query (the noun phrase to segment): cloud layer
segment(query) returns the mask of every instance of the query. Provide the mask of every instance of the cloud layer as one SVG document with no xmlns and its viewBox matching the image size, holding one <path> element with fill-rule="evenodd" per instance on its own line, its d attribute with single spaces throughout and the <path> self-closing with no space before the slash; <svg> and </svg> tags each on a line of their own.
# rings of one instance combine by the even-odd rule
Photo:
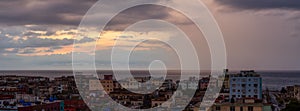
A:
<svg viewBox="0 0 300 111">
<path fill-rule="evenodd" d="M 228 6 L 232 8 L 243 9 L 252 9 L 256 10 L 267 9 L 285 9 L 300 10 L 300 1 L 298 0 L 213 0 L 216 2 L 222 5 L 224 5 Z"/>
<path fill-rule="evenodd" d="M 34 26 L 30 27 L 26 26 L 12 26 L 8 27 L 1 27 L 0 30 L 0 54 L 3 55 L 37 55 L 43 55 L 62 54 L 66 54 L 71 52 L 72 50 L 72 46 L 74 42 L 74 40 L 76 40 L 78 44 L 82 44 L 91 42 L 95 41 L 95 39 L 84 37 L 80 39 L 74 39 L 75 33 L 72 28 L 67 27 L 61 28 L 63 29 L 55 28 L 51 27 L 53 28 L 48 27 L 44 29 L 41 27 L 47 27 L 45 26 L 40 26 L 37 28 L 38 26 Z"/>
<path fill-rule="evenodd" d="M 0 24 L 9 25 L 16 25 L 37 24 L 55 24 L 64 25 L 62 24 L 69 25 L 76 25 L 80 22 L 81 18 L 86 12 L 96 1 L 97 0 L 1 0 L 0 3 Z"/>
</svg>

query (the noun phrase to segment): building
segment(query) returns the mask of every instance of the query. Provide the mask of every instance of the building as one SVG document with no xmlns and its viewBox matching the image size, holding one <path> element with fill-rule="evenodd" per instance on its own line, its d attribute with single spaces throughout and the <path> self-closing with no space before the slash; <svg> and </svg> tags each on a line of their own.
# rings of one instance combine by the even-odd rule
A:
<svg viewBox="0 0 300 111">
<path fill-rule="evenodd" d="M 88 107 L 83 100 L 65 100 L 64 103 L 64 107 L 65 111 L 81 111 L 89 109 Z"/>
<path fill-rule="evenodd" d="M 215 103 L 210 107 L 202 109 L 200 110 L 209 111 L 272 111 L 271 104 L 263 103 L 261 101 L 254 98 L 241 98 L 243 99 L 239 99 L 235 102 L 234 103 L 230 102 L 219 103 Z"/>
<path fill-rule="evenodd" d="M 229 75 L 230 87 L 230 99 L 235 99 L 246 98 L 251 98 L 262 99 L 262 79 L 259 74 L 252 70 L 248 71 L 241 71 L 240 73 L 236 74 L 231 74 Z"/>
<path fill-rule="evenodd" d="M 191 89 L 195 90 L 198 89 L 199 86 L 198 85 L 199 82 L 195 80 L 185 80 L 180 82 L 179 81 L 179 85 L 182 90 Z"/>
<path fill-rule="evenodd" d="M 93 80 L 89 80 L 89 91 L 95 91 L 102 90 L 102 88 L 99 80 L 97 79 Z"/>
<path fill-rule="evenodd" d="M 294 98 L 296 98 L 299 102 L 300 100 L 300 85 L 295 85 L 294 88 Z"/>
<path fill-rule="evenodd" d="M 155 107 L 160 106 L 165 102 L 166 102 L 167 99 L 165 98 L 155 98 L 157 99 L 152 99 L 151 102 L 152 107 Z"/>
<path fill-rule="evenodd" d="M 100 81 L 102 85 L 102 86 L 107 93 L 110 94 L 108 93 L 113 92 L 114 88 L 115 85 L 113 80 L 112 75 L 104 75 L 104 79 L 102 80 L 100 80 Z M 96 81 L 96 84 L 93 85 L 96 85 L 97 88 L 97 85 L 100 85 L 98 84 L 97 83 Z"/>
<path fill-rule="evenodd" d="M 199 89 L 202 90 L 206 90 L 208 87 L 210 79 L 209 77 L 205 77 L 199 80 Z"/>
<path fill-rule="evenodd" d="M 17 104 L 17 102 L 14 95 L 0 95 L 0 111 L 17 111 L 16 102 Z"/>
<path fill-rule="evenodd" d="M 187 88 L 189 89 L 193 89 L 194 90 L 198 89 L 198 85 L 199 81 L 194 79 L 189 78 L 191 79 L 188 81 Z"/>
<path fill-rule="evenodd" d="M 294 86 L 287 86 L 286 88 L 287 92 L 284 96 L 288 98 L 294 98 L 294 90 L 295 92 Z"/>
<path fill-rule="evenodd" d="M 211 108 L 210 107 L 208 111 L 272 111 L 271 106 L 272 105 L 260 103 L 218 103 L 214 104 Z"/>
<path fill-rule="evenodd" d="M 29 102 L 34 102 L 39 100 L 39 97 L 35 96 L 31 94 L 16 94 L 15 96 L 17 101 L 24 100 L 22 101 Z"/>
<path fill-rule="evenodd" d="M 48 102 L 38 103 L 25 103 L 25 102 L 19 105 L 18 106 L 18 111 L 64 111 L 64 102 L 62 101 L 46 101 Z"/>
<path fill-rule="evenodd" d="M 131 79 L 126 79 L 118 81 L 122 88 L 125 89 L 138 89 L 142 86 L 138 83 L 140 82 L 138 82 L 133 78 L 129 78 Z"/>
<path fill-rule="evenodd" d="M 218 87 L 222 87 L 224 89 L 229 89 L 230 87 L 230 86 L 229 82 L 230 84 L 229 79 L 229 70 L 228 69 L 224 69 L 224 73 L 223 71 L 224 75 L 219 77 L 218 80 Z"/>
</svg>

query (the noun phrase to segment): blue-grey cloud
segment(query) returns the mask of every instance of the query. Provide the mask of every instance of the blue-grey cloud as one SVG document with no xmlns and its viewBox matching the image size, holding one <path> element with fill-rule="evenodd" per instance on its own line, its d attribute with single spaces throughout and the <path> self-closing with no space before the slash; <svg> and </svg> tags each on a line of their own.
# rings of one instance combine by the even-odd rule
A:
<svg viewBox="0 0 300 111">
<path fill-rule="evenodd" d="M 241 9 L 261 10 L 262 9 L 285 9 L 300 10 L 300 1 L 298 0 L 214 0 L 218 3 L 222 5 L 226 5 L 232 8 Z"/>
<path fill-rule="evenodd" d="M 55 36 L 56 31 L 61 29 L 46 28 L 42 28 L 46 26 L 35 26 L 31 27 L 17 26 L 9 26 L 11 27 L 6 27 L 0 28 L 1 33 L 0 34 L 0 49 L 13 48 L 21 49 L 26 48 L 50 47 L 59 47 L 64 46 L 71 45 L 74 43 L 74 39 L 69 39 L 65 38 L 61 39 L 41 38 L 38 36 L 46 35 L 50 36 Z M 95 41 L 95 39 L 85 37 L 81 39 L 76 43 L 82 43 L 91 42 Z M 66 33 L 74 35 L 76 34 L 73 32 L 69 33 L 72 28 L 66 29 L 65 28 Z M 47 33 L 45 34 L 39 33 L 34 31 L 44 31 Z"/>
<path fill-rule="evenodd" d="M 96 1 L 97 0 L 43 0 L 39 1 L 25 0 L 1 0 L 0 3 L 0 23 L 6 25 L 12 25 L 33 24 L 56 24 L 75 25 L 79 24 L 81 18 L 86 12 Z M 72 20 L 67 18 L 72 17 Z"/>
<path fill-rule="evenodd" d="M 82 18 L 88 10 L 93 4 L 97 2 L 97 0 L 44 0 L 40 1 L 24 0 L 12 0 L 14 1 L 6 0 L 0 0 L 0 24 L 5 25 L 25 25 L 30 24 L 47 25 L 51 24 L 52 25 L 73 25 L 77 26 L 80 22 Z M 153 6 L 149 5 L 150 6 L 135 7 L 130 10 L 123 13 L 119 20 L 111 24 L 118 25 L 123 24 L 136 19 L 149 18 L 150 15 L 153 18 L 165 18 L 169 16 L 168 12 L 165 8 Z M 110 1 L 112 2 L 108 4 L 112 3 L 116 1 Z M 105 12 L 109 13 L 109 10 Z M 118 7 L 114 6 L 112 7 Z M 96 21 L 99 19 L 95 20 Z"/>
</svg>

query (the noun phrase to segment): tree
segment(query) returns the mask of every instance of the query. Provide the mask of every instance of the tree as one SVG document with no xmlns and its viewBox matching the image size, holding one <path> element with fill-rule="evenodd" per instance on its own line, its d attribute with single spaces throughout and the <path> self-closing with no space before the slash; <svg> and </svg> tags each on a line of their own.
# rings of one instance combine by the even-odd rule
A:
<svg viewBox="0 0 300 111">
<path fill-rule="evenodd" d="M 231 103 L 235 103 L 235 99 L 232 97 L 230 101 Z"/>
<path fill-rule="evenodd" d="M 152 104 L 150 103 L 152 103 L 150 95 L 146 95 L 148 94 L 144 95 L 143 102 L 143 107 L 146 108 L 151 108 Z"/>
<path fill-rule="evenodd" d="M 284 111 L 300 111 L 300 105 L 299 101 L 295 100 L 291 100 L 291 102 L 287 105 L 285 109 L 281 110 Z"/>
<path fill-rule="evenodd" d="M 282 87 L 281 91 L 279 91 L 283 94 L 287 93 L 287 89 L 286 91 L 285 87 Z"/>
</svg>

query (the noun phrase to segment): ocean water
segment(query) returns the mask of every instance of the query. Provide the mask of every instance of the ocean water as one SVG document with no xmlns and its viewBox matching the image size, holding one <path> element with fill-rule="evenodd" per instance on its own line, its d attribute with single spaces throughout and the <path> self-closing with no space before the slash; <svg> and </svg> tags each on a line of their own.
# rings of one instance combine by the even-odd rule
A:
<svg viewBox="0 0 300 111">
<path fill-rule="evenodd" d="M 269 89 L 278 90 L 282 88 L 282 87 L 296 85 L 300 85 L 300 71 L 263 71 L 258 73 L 262 75 L 261 76 L 263 80 L 263 88 L 264 88 L 268 87 Z"/>
<path fill-rule="evenodd" d="M 270 88 L 268 89 L 274 90 L 278 90 L 282 88 L 282 87 L 294 85 L 300 85 L 300 71 L 257 71 L 261 76 L 262 77 L 263 85 L 263 89 Z M 55 77 L 68 76 L 73 76 L 73 72 L 71 71 L 61 71 L 63 70 L 57 71 L 32 71 L 26 70 L 28 71 L 0 71 L 0 75 L 8 75 L 27 76 L 36 76 L 49 77 L 50 79 L 54 79 Z M 97 71 L 99 75 L 104 74 L 111 74 L 111 71 Z M 177 76 L 178 78 L 179 73 L 173 72 L 172 72 L 171 76 Z M 134 73 L 138 74 L 136 75 L 143 74 L 145 73 L 143 71 L 139 71 Z"/>
</svg>

